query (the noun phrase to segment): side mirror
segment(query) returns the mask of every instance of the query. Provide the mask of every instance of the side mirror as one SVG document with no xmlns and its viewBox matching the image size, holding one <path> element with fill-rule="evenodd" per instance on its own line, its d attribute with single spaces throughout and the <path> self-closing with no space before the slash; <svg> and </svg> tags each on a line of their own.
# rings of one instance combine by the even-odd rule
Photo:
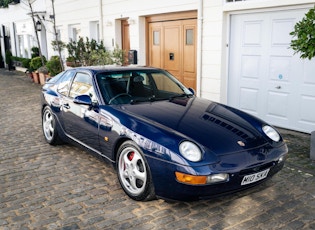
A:
<svg viewBox="0 0 315 230">
<path fill-rule="evenodd" d="M 194 89 L 190 88 L 188 88 L 190 92 L 194 95 L 195 95 L 195 93 Z"/>
<path fill-rule="evenodd" d="M 80 95 L 75 97 L 73 102 L 76 104 L 78 104 L 92 106 L 92 101 L 90 96 L 86 95 Z"/>
</svg>

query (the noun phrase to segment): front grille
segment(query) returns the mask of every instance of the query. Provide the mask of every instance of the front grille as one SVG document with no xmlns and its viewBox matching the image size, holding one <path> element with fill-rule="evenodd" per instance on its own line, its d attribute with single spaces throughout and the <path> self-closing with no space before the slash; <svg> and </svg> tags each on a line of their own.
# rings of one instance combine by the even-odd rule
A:
<svg viewBox="0 0 315 230">
<path fill-rule="evenodd" d="M 265 169 L 273 167 L 276 163 L 275 162 L 272 162 L 262 165 L 254 167 L 240 171 L 239 175 L 242 176 L 251 174 L 259 172 L 265 170 Z"/>
</svg>

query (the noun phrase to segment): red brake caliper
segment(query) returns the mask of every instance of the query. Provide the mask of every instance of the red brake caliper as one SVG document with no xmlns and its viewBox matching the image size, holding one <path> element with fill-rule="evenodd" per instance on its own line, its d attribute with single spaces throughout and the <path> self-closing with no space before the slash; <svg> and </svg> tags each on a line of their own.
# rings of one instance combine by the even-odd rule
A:
<svg viewBox="0 0 315 230">
<path fill-rule="evenodd" d="M 135 153 L 134 152 L 130 152 L 129 154 L 128 152 L 128 158 L 131 162 L 134 157 Z"/>
</svg>

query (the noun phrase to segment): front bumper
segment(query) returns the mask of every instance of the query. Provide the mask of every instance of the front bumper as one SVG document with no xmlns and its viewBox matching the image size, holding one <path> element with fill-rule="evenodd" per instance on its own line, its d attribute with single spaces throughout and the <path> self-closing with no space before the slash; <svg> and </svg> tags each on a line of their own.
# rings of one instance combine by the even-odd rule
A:
<svg viewBox="0 0 315 230">
<path fill-rule="evenodd" d="M 243 156 L 241 162 L 239 156 L 231 155 L 225 158 L 218 164 L 201 166 L 197 167 L 177 165 L 164 161 L 152 162 L 148 159 L 152 175 L 155 188 L 155 192 L 157 196 L 164 199 L 188 201 L 192 200 L 209 199 L 214 197 L 247 189 L 267 180 L 273 176 L 283 168 L 285 160 L 279 160 L 280 158 L 285 158 L 287 151 L 286 145 L 270 150 L 268 157 L 263 159 L 256 154 L 247 154 L 247 159 Z M 180 172 L 193 175 L 207 175 L 219 173 L 229 173 L 229 180 L 225 182 L 221 182 L 214 184 L 193 185 L 182 183 L 176 180 L 175 172 Z M 266 171 L 268 171 L 266 178 L 242 185 L 244 177 Z M 257 160 L 253 160 L 254 157 Z"/>
<path fill-rule="evenodd" d="M 250 188 L 259 184 L 265 181 L 273 176 L 283 168 L 284 162 L 279 163 L 275 162 L 272 162 L 261 166 L 261 171 L 268 168 L 270 169 L 266 178 L 263 179 L 256 182 L 244 185 L 241 185 L 244 176 L 249 175 L 257 171 L 257 167 L 250 169 L 246 169 L 247 175 L 242 171 L 234 173 L 229 173 L 229 179 L 227 182 L 223 182 L 214 184 L 204 185 L 190 185 L 181 183 L 173 179 L 173 182 L 168 183 L 163 186 L 155 186 L 157 196 L 165 199 L 186 201 L 208 199 L 223 195 L 229 194 Z"/>
</svg>

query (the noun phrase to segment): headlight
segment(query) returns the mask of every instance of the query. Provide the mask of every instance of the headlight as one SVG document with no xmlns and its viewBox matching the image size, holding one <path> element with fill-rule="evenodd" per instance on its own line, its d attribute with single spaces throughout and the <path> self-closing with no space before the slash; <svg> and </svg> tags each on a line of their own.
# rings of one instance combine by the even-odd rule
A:
<svg viewBox="0 0 315 230">
<path fill-rule="evenodd" d="M 201 160 L 201 151 L 197 145 L 189 141 L 183 141 L 179 146 L 179 150 L 182 155 L 188 160 L 193 162 L 197 162 Z"/>
<path fill-rule="evenodd" d="M 272 140 L 276 142 L 278 142 L 280 140 L 280 136 L 278 132 L 275 129 L 268 125 L 264 125 L 262 129 L 267 136 Z"/>
</svg>

